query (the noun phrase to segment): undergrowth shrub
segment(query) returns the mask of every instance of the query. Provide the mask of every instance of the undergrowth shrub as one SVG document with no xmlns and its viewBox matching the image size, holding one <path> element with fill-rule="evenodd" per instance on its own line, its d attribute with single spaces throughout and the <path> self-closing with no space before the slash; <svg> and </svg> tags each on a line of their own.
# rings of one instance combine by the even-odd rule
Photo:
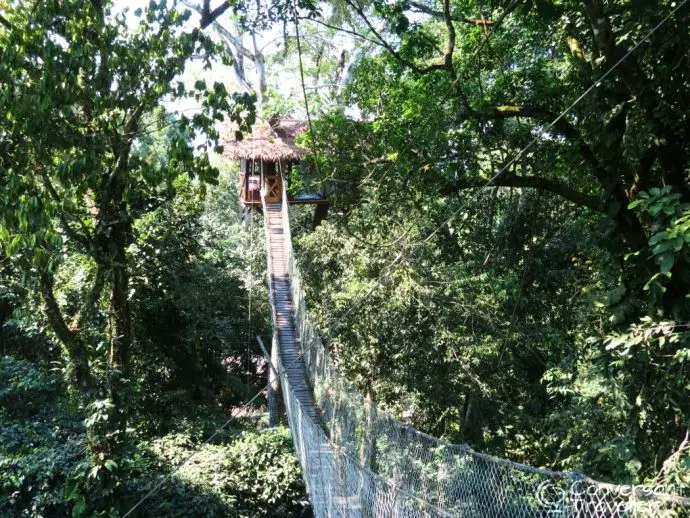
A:
<svg viewBox="0 0 690 518">
<path fill-rule="evenodd" d="M 179 469 L 151 499 L 138 516 L 200 517 L 215 516 L 256 517 L 283 517 L 300 516 L 308 505 L 298 462 L 292 452 L 289 430 L 281 427 L 258 432 L 254 431 L 239 432 L 229 444 L 205 444 L 200 446 L 186 434 L 171 434 L 148 444 L 146 449 L 138 454 L 135 461 L 146 472 L 152 472 L 151 464 L 156 464 L 159 470 L 171 472 L 181 465 L 192 453 L 197 452 L 191 460 Z M 135 480 L 139 490 L 155 486 L 159 479 L 150 478 L 145 480 Z"/>
<path fill-rule="evenodd" d="M 9 356 L 0 358 L 0 406 L 7 415 L 13 417 L 27 417 L 32 415 L 40 408 L 45 405 L 48 399 L 55 395 L 59 387 L 59 380 L 45 371 L 38 369 L 31 363 L 23 360 L 19 360 Z"/>
<path fill-rule="evenodd" d="M 149 394 L 160 406 L 158 415 L 169 414 L 166 419 L 149 418 L 145 412 L 133 424 L 135 431 L 126 447 L 127 454 L 118 462 L 101 465 L 88 457 L 84 411 L 62 381 L 59 373 L 47 371 L 32 363 L 11 357 L 1 357 L 0 362 L 0 517 L 90 517 L 122 516 L 162 480 L 164 484 L 132 514 L 136 517 L 300 517 L 308 505 L 297 459 L 293 455 L 289 431 L 286 427 L 254 432 L 230 427 L 214 437 L 214 443 L 203 443 L 228 417 L 215 406 L 195 403 L 184 390 L 165 392 L 156 396 Z M 161 425 L 164 429 L 143 425 L 149 421 Z"/>
<path fill-rule="evenodd" d="M 65 392 L 63 383 L 58 375 L 39 369 L 34 363 L 6 356 L 0 359 L 0 516 L 6 517 L 23 516 L 49 517 L 70 516 L 70 506 L 64 499 L 64 484 L 85 452 L 83 417 L 72 400 L 72 396 Z"/>
<path fill-rule="evenodd" d="M 237 492 L 241 507 L 256 510 L 266 516 L 275 516 L 288 515 L 304 507 L 306 504 L 300 466 L 292 451 L 292 444 L 288 428 L 281 427 L 259 432 L 244 432 L 239 440 L 235 441 L 228 452 L 234 468 L 230 471 L 230 485 Z"/>
</svg>

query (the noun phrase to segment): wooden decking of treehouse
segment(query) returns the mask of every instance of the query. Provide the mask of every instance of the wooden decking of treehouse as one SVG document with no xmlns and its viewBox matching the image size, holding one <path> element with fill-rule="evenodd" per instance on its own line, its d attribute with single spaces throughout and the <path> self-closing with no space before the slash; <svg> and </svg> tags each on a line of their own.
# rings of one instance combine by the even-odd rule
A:
<svg viewBox="0 0 690 518">
<path fill-rule="evenodd" d="M 286 375 L 292 388 L 305 409 L 309 409 L 310 417 L 319 422 L 318 414 L 315 409 L 311 388 L 308 383 L 302 353 L 300 340 L 295 327 L 291 286 L 288 274 L 285 251 L 285 236 L 280 203 L 266 204 L 265 223 L 268 227 L 269 242 L 267 242 L 271 276 L 269 288 L 271 290 L 276 320 L 281 360 Z"/>
</svg>

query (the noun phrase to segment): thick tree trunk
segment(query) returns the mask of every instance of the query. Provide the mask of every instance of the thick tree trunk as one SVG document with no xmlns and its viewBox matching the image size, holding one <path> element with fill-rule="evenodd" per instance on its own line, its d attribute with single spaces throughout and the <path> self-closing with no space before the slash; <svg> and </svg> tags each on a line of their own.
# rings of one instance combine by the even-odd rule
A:
<svg viewBox="0 0 690 518">
<path fill-rule="evenodd" d="M 131 323 L 128 299 L 129 285 L 129 276 L 126 251 L 129 233 L 129 224 L 126 211 L 122 210 L 118 213 L 120 219 L 111 225 L 111 231 L 107 244 L 108 244 L 111 278 L 109 305 L 110 335 L 110 344 L 107 368 L 107 374 L 108 394 L 113 405 L 113 409 L 109 419 L 107 438 L 102 446 L 110 455 L 118 456 L 122 445 L 127 423 L 127 401 L 126 390 L 129 372 L 131 337 Z"/>
<path fill-rule="evenodd" d="M 129 239 L 129 220 L 125 208 L 121 207 L 117 214 L 118 220 L 112 224 L 109 244 L 112 280 L 109 307 L 111 326 L 110 348 L 108 362 L 108 384 L 110 396 L 122 421 L 118 424 L 124 427 L 124 416 L 122 410 L 125 401 L 124 392 L 124 382 L 129 376 L 129 361 L 131 341 L 131 323 L 128 299 L 129 285 L 129 276 L 126 249 Z"/>
<path fill-rule="evenodd" d="M 257 79 L 257 90 L 259 105 L 262 109 L 266 99 L 267 87 L 265 63 L 265 58 L 258 45 L 256 39 L 256 34 L 252 32 L 251 35 L 254 52 L 254 62 L 256 67 Z"/>
<path fill-rule="evenodd" d="M 481 436 L 480 432 L 479 421 L 476 410 L 478 403 L 477 398 L 474 393 L 470 392 L 465 395 L 465 399 L 463 407 L 463 412 L 461 424 L 461 432 L 464 441 L 471 444 L 480 442 Z"/>
<path fill-rule="evenodd" d="M 110 300 L 110 311 L 112 319 L 112 332 L 108 365 L 110 373 L 111 391 L 115 399 L 116 387 L 120 378 L 126 378 L 129 373 L 129 352 L 131 341 L 131 324 L 127 297 L 129 284 L 129 279 L 126 265 L 118 265 L 113 268 L 113 279 Z"/>
<path fill-rule="evenodd" d="M 141 112 L 140 108 L 131 117 L 125 126 L 124 137 L 117 149 L 118 161 L 114 169 L 104 183 L 101 198 L 101 210 L 102 218 L 99 222 L 97 232 L 101 249 L 98 256 L 101 261 L 106 261 L 105 267 L 110 270 L 111 286 L 109 305 L 110 329 L 110 343 L 107 378 L 109 395 L 114 407 L 111 419 L 110 432 L 107 448 L 114 454 L 121 444 L 120 438 L 126 429 L 125 391 L 126 381 L 129 376 L 129 361 L 131 341 L 131 320 L 128 300 L 129 292 L 129 281 L 128 260 L 126 250 L 131 238 L 131 225 L 125 199 L 129 156 L 131 148 L 131 135 L 135 133 Z"/>
<path fill-rule="evenodd" d="M 640 221 L 635 213 L 627 207 L 629 201 L 626 197 L 615 202 L 621 204 L 620 208 L 613 218 L 621 235 L 628 245 L 634 251 L 639 251 L 645 249 L 648 245 L 648 239 L 645 231 Z"/>
<path fill-rule="evenodd" d="M 681 195 L 683 201 L 690 201 L 690 191 L 685 170 L 687 158 L 683 145 L 678 139 L 673 126 L 659 116 L 659 98 L 651 92 L 654 87 L 633 56 L 626 56 L 626 50 L 618 44 L 610 21 L 603 0 L 584 0 L 585 11 L 591 22 L 596 46 L 605 57 L 610 66 L 617 64 L 616 72 L 644 112 L 658 137 L 665 141 L 659 156 L 659 160 L 665 171 L 666 182 L 672 184 Z"/>
</svg>

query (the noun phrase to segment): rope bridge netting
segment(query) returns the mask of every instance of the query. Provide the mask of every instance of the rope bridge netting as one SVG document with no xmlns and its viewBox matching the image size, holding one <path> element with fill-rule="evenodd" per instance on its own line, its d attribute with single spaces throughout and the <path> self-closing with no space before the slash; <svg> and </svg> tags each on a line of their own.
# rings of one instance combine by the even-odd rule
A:
<svg viewBox="0 0 690 518">
<path fill-rule="evenodd" d="M 553 516 L 608 517 L 690 515 L 687 499 L 662 492 L 658 488 L 622 486 L 597 482 L 578 473 L 557 472 L 528 466 L 473 451 L 466 445 L 452 444 L 420 432 L 378 409 L 361 395 L 338 371 L 310 319 L 292 249 L 287 203 L 282 203 L 283 232 L 285 239 L 284 254 L 290 281 L 296 331 L 301 340 L 302 353 L 318 416 L 298 398 L 280 360 L 279 367 L 287 415 L 312 506 L 317 517 L 431 517 L 462 516 L 511 517 Z"/>
</svg>

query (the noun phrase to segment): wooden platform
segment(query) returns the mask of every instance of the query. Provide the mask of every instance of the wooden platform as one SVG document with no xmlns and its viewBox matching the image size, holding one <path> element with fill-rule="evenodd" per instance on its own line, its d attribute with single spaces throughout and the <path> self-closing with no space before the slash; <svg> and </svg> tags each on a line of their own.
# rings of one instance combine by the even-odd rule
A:
<svg viewBox="0 0 690 518">
<path fill-rule="evenodd" d="M 288 201 L 289 205 L 330 205 L 330 200 L 326 198 L 313 199 L 309 199 L 289 198 Z M 240 200 L 244 205 L 261 207 L 262 203 L 260 198 L 256 199 L 241 197 Z"/>
<path fill-rule="evenodd" d="M 264 217 L 269 230 L 268 256 L 271 263 L 272 278 L 269 287 L 272 291 L 278 329 L 279 347 L 282 363 L 290 384 L 303 407 L 310 410 L 310 415 L 319 423 L 319 418 L 316 412 L 311 388 L 308 383 L 302 353 L 300 340 L 294 324 L 294 316 L 290 281 L 288 276 L 285 252 L 285 237 L 282 218 L 281 204 L 266 204 L 267 212 Z"/>
</svg>

